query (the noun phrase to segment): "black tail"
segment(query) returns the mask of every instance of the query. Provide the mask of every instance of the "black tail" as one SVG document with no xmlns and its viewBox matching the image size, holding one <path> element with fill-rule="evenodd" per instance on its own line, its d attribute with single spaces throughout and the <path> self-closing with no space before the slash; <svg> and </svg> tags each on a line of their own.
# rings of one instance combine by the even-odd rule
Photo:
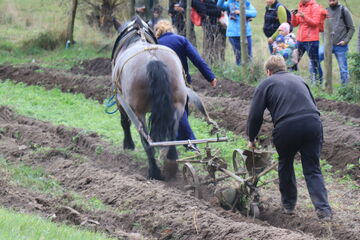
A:
<svg viewBox="0 0 360 240">
<path fill-rule="evenodd" d="M 149 119 L 150 135 L 153 141 L 158 141 L 175 140 L 175 134 L 174 130 L 175 122 L 175 108 L 173 103 L 172 92 L 170 87 L 170 83 L 169 74 L 166 65 L 160 61 L 151 61 L 147 66 L 147 76 L 150 81 L 150 87 L 152 99 L 152 104 L 151 115 Z"/>
</svg>

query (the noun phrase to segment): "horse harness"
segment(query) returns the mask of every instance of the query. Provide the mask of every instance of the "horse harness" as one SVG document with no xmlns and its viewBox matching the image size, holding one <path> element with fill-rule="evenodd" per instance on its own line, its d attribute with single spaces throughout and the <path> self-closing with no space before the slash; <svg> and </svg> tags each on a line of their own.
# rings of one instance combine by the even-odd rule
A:
<svg viewBox="0 0 360 240">
<path fill-rule="evenodd" d="M 117 55 L 119 54 L 121 48 L 125 45 L 126 41 L 127 41 L 136 35 L 140 35 L 142 41 L 147 42 L 151 44 L 157 44 L 157 41 L 150 28 L 141 27 L 139 23 L 137 28 L 131 25 L 124 30 L 123 30 L 117 39 L 112 53 L 112 68 L 115 69 Z M 125 100 L 121 92 L 120 77 L 115 78 L 113 74 L 112 84 L 112 88 L 115 96 L 116 94 L 116 100 L 122 108 L 133 123 L 138 131 L 146 140 L 150 145 L 154 142 L 149 135 L 145 133 L 143 126 L 132 109 Z M 135 53 L 129 57 L 122 63 L 118 76 L 120 76 L 125 66 L 130 60 L 139 55 L 143 53 L 155 50 L 162 50 L 170 52 L 177 56 L 175 52 L 162 46 L 156 45 L 158 46 L 152 46 L 146 47 L 140 51 Z"/>
</svg>

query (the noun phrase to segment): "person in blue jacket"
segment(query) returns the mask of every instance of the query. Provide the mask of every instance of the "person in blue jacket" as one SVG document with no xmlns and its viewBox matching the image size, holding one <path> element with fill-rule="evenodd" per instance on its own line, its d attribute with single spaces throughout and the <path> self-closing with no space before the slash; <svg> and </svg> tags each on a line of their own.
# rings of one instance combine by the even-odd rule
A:
<svg viewBox="0 0 360 240">
<path fill-rule="evenodd" d="M 218 0 L 217 6 L 227 11 L 228 12 L 229 20 L 226 35 L 228 37 L 233 49 L 236 59 L 236 64 L 239 65 L 241 64 L 241 55 L 240 34 L 241 36 L 240 27 L 240 4 L 239 0 L 228 0 L 226 1 L 222 0 Z M 248 45 L 248 55 L 251 60 L 252 57 L 252 33 L 250 25 L 250 21 L 258 15 L 256 10 L 249 0 L 246 0 L 245 6 L 246 18 L 247 22 L 246 23 L 246 30 Z"/>
<path fill-rule="evenodd" d="M 217 82 L 216 78 L 214 74 L 206 63 L 188 39 L 183 36 L 178 35 L 174 33 L 175 31 L 171 23 L 167 20 L 160 20 L 154 27 L 156 37 L 158 38 L 158 44 L 166 46 L 173 50 L 178 56 L 181 61 L 184 70 L 186 75 L 186 80 L 188 84 L 191 84 L 191 77 L 189 73 L 189 69 L 187 59 L 189 58 L 196 68 L 197 67 L 204 77 L 211 85 L 212 87 L 216 87 Z M 188 119 L 188 107 L 186 103 L 185 111 L 183 116 L 180 121 L 178 133 L 177 140 L 192 140 L 196 139 L 196 138 L 189 124 Z"/>
</svg>

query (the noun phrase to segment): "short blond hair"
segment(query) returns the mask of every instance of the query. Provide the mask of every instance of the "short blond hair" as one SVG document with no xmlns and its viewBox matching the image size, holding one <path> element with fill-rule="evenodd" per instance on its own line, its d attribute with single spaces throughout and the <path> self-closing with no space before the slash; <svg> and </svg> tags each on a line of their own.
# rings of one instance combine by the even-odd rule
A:
<svg viewBox="0 0 360 240">
<path fill-rule="evenodd" d="M 279 55 L 271 55 L 268 60 L 265 62 L 264 67 L 265 71 L 269 70 L 272 74 L 282 71 L 286 71 L 287 69 L 285 61 L 283 57 Z"/>
<path fill-rule="evenodd" d="M 157 24 L 154 27 L 155 34 L 157 38 L 158 38 L 165 33 L 170 32 L 174 33 L 176 32 L 173 26 L 170 22 L 171 21 L 166 20 L 162 19 L 164 20 L 159 20 Z"/>
</svg>

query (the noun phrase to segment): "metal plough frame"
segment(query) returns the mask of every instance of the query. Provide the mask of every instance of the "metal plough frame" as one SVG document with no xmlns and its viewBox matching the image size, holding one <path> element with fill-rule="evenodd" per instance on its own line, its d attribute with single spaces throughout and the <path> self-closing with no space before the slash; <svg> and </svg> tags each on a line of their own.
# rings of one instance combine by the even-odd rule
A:
<svg viewBox="0 0 360 240">
<path fill-rule="evenodd" d="M 195 197 L 202 199 L 201 186 L 207 185 L 211 183 L 217 183 L 223 180 L 230 178 L 234 179 L 237 182 L 238 186 L 236 190 L 236 195 L 233 206 L 229 206 L 233 211 L 238 203 L 240 202 L 245 193 L 250 200 L 251 200 L 248 205 L 243 208 L 247 210 L 245 215 L 255 217 L 259 217 L 260 212 L 258 207 L 259 203 L 259 195 L 257 190 L 259 186 L 258 184 L 260 177 L 265 175 L 276 167 L 279 163 L 275 163 L 257 173 L 254 168 L 250 173 L 246 168 L 245 161 L 244 150 L 239 149 L 233 150 L 233 157 L 232 161 L 235 172 L 228 171 L 226 161 L 217 156 L 220 150 L 216 150 L 212 155 L 210 148 L 206 147 L 206 156 L 202 157 L 201 153 L 197 153 L 193 156 L 177 160 L 178 163 L 184 163 L 183 170 L 183 176 L 186 183 L 184 189 L 193 191 Z M 192 164 L 194 163 L 199 163 L 204 165 L 211 179 L 207 181 L 201 182 L 200 178 Z M 216 178 L 215 173 L 217 171 L 224 173 L 224 176 Z M 263 185 L 269 183 L 269 181 L 262 184 Z"/>
<path fill-rule="evenodd" d="M 131 108 L 127 103 L 120 93 L 116 93 L 117 100 L 120 104 L 133 124 L 135 125 L 136 129 L 147 141 L 150 147 L 164 147 L 171 146 L 184 145 L 188 145 L 192 146 L 195 144 L 208 143 L 219 142 L 223 142 L 228 141 L 228 137 L 222 137 L 203 139 L 188 140 L 176 141 L 170 141 L 154 142 L 149 135 L 145 132 L 141 122 L 138 119 L 136 115 Z M 215 122 L 209 118 L 208 120 L 207 118 L 209 124 L 215 124 Z"/>
</svg>

